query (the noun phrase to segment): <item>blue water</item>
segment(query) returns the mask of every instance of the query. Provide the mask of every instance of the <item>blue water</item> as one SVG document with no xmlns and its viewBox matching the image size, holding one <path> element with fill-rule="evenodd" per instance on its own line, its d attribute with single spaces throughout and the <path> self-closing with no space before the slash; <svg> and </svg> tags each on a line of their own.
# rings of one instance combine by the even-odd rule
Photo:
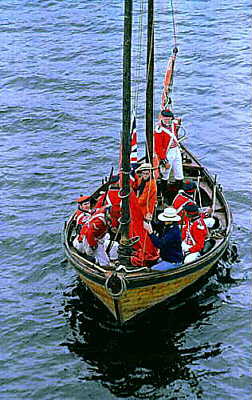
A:
<svg viewBox="0 0 252 400">
<path fill-rule="evenodd" d="M 213 174 L 217 174 L 233 213 L 234 225 L 232 241 L 238 244 L 240 261 L 232 264 L 232 276 L 237 280 L 235 284 L 222 284 L 213 277 L 205 291 L 198 292 L 193 299 L 176 310 L 168 310 L 165 306 L 150 319 L 126 332 L 111 331 L 94 318 L 103 313 L 94 299 L 81 286 L 74 270 L 66 263 L 60 236 L 64 221 L 75 207 L 74 200 L 81 194 L 90 193 L 118 162 L 118 151 L 121 127 L 122 92 L 121 73 L 123 10 L 122 1 L 76 0 L 0 0 L 0 53 L 1 181 L 1 236 L 0 247 L 1 317 L 0 398 L 4 400 L 139 399 L 189 399 L 248 400 L 251 394 L 251 318 L 251 153 L 251 5 L 249 1 L 209 1 L 189 0 L 175 3 L 177 28 L 176 38 L 179 49 L 173 95 L 175 112 L 182 117 L 188 136 L 186 144 L 202 161 Z M 167 60 L 173 45 L 169 2 L 156 0 L 156 76 L 155 113 L 159 110 L 162 82 Z M 143 80 L 139 83 L 138 129 L 141 153 L 143 149 Z M 135 4 L 136 21 L 133 26 L 136 32 L 140 4 Z"/>
</svg>

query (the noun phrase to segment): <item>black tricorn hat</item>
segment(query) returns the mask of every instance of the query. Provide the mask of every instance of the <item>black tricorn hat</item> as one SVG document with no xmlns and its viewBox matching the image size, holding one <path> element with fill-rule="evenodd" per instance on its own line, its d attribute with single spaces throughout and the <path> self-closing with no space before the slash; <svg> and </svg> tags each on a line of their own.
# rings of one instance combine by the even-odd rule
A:
<svg viewBox="0 0 252 400">
<path fill-rule="evenodd" d="M 119 174 L 115 175 L 114 174 L 111 178 L 110 182 L 111 184 L 115 184 L 115 183 L 119 182 Z"/>
<path fill-rule="evenodd" d="M 183 208 L 189 216 L 194 216 L 199 214 L 199 208 L 196 204 L 192 203 L 187 203 Z"/>
<path fill-rule="evenodd" d="M 161 110 L 161 115 L 164 117 L 168 117 L 173 118 L 174 116 L 174 114 L 173 113 L 169 111 L 163 110 L 162 112 Z"/>
<path fill-rule="evenodd" d="M 197 187 L 196 183 L 194 181 L 190 180 L 186 180 L 182 185 L 182 189 L 187 192 L 194 191 Z"/>
</svg>

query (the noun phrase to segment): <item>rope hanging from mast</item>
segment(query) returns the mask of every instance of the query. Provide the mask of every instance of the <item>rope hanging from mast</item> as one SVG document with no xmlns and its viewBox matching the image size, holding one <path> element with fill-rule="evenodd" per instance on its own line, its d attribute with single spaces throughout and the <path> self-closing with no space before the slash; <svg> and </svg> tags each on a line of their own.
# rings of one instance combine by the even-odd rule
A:
<svg viewBox="0 0 252 400">
<path fill-rule="evenodd" d="M 177 44 L 176 31 L 175 13 L 174 11 L 173 0 L 170 0 L 171 8 L 172 19 L 173 31 L 173 52 L 172 56 L 169 57 L 166 71 L 165 76 L 163 83 L 163 91 L 161 101 L 161 110 L 171 110 L 172 108 L 171 100 L 170 95 L 172 91 L 173 83 L 174 68 L 175 64 L 176 56 L 178 52 Z"/>
</svg>

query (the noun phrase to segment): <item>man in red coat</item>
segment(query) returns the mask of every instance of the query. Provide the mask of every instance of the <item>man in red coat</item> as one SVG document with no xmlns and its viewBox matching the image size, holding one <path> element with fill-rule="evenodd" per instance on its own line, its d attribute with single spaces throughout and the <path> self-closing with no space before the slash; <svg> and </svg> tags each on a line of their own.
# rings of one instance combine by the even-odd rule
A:
<svg viewBox="0 0 252 400">
<path fill-rule="evenodd" d="M 182 188 L 178 193 L 174 199 L 172 205 L 176 210 L 178 215 L 181 217 L 185 214 L 183 207 L 187 204 L 191 203 L 192 204 L 196 204 L 194 200 L 194 194 L 197 187 L 196 183 L 193 181 L 187 180 L 182 184 Z"/>
<path fill-rule="evenodd" d="M 94 257 L 96 262 L 100 265 L 109 265 L 109 259 L 104 247 L 104 237 L 111 223 L 111 219 L 108 207 L 104 206 L 96 210 L 89 220 L 84 224 L 79 234 L 73 241 L 73 246 L 80 252 L 89 256 Z"/>
<path fill-rule="evenodd" d="M 138 204 L 140 208 L 144 218 L 151 220 L 157 203 L 157 189 L 156 182 L 152 175 L 153 166 L 149 163 L 142 163 L 136 170 L 135 180 L 132 186 L 138 200 Z"/>
<path fill-rule="evenodd" d="M 184 220 L 185 214 L 184 206 L 187 204 L 193 204 L 197 205 L 197 204 L 194 199 L 194 195 L 197 188 L 197 186 L 195 182 L 191 180 L 187 180 L 182 184 L 182 188 L 178 193 L 174 199 L 172 205 L 176 210 L 179 216 L 181 216 L 182 223 L 182 225 Z M 205 224 L 208 228 L 212 228 L 215 222 L 214 218 L 210 217 L 209 215 L 211 214 L 212 210 L 210 207 L 207 207 L 199 209 L 200 214 L 204 219 Z"/>
<path fill-rule="evenodd" d="M 204 221 L 204 218 L 200 215 L 198 206 L 195 204 L 185 204 L 184 209 L 186 214 L 185 217 L 185 223 L 182 228 L 182 248 L 185 257 L 184 262 L 187 263 L 195 261 L 200 255 L 200 251 L 203 250 L 206 238 L 208 234 L 208 230 Z"/>
<path fill-rule="evenodd" d="M 119 225 L 119 219 L 121 216 L 121 201 L 120 194 L 119 179 L 119 175 L 114 175 L 113 177 L 112 175 L 111 183 L 107 192 L 102 194 L 101 195 L 98 199 L 96 204 L 95 206 L 97 209 L 103 206 L 107 206 L 111 207 L 110 211 L 111 221 L 111 228 L 113 231 L 117 229 Z"/>
<path fill-rule="evenodd" d="M 154 135 L 154 144 L 155 152 L 158 157 L 160 164 L 160 171 L 162 175 L 162 184 L 161 188 L 165 191 L 165 187 L 167 186 L 167 182 L 170 176 L 171 170 L 173 170 L 174 177 L 179 188 L 184 178 L 183 169 L 182 158 L 178 141 L 178 134 L 179 128 L 181 124 L 181 119 L 174 118 L 173 113 L 169 111 L 163 110 L 160 116 L 160 121 L 155 128 Z"/>
<path fill-rule="evenodd" d="M 75 213 L 73 218 L 76 222 L 76 229 L 77 233 L 79 233 L 82 226 L 90 217 L 94 211 L 95 210 L 91 210 L 90 205 L 90 196 L 88 196 L 84 195 L 86 196 L 81 196 L 76 200 L 78 204 L 78 208 Z"/>
</svg>

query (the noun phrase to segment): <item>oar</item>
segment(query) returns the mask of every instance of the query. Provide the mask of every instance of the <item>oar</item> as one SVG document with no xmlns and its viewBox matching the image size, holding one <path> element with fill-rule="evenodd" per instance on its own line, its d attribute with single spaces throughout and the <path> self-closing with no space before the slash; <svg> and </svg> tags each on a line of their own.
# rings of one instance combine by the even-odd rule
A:
<svg viewBox="0 0 252 400">
<path fill-rule="evenodd" d="M 106 253 L 109 255 L 110 252 L 112 247 L 113 247 L 114 244 L 117 239 L 120 229 L 120 224 L 117 230 L 114 238 L 112 239 L 111 237 L 109 243 L 106 249 Z"/>
<path fill-rule="evenodd" d="M 113 175 L 113 171 L 114 167 L 112 165 L 110 174 L 109 178 L 108 183 L 104 196 L 102 204 L 102 206 L 104 206 L 106 199 L 110 184 L 111 184 L 112 177 Z"/>
<path fill-rule="evenodd" d="M 202 202 L 200 188 L 200 177 L 201 179 L 200 171 L 198 171 L 197 186 L 198 193 L 199 199 L 199 203 L 201 209 L 202 207 Z"/>
<path fill-rule="evenodd" d="M 215 212 L 216 202 L 216 198 L 217 182 L 217 176 L 215 173 L 214 178 L 213 194 L 212 199 L 212 211 L 211 215 L 213 218 L 213 216 Z"/>
</svg>

